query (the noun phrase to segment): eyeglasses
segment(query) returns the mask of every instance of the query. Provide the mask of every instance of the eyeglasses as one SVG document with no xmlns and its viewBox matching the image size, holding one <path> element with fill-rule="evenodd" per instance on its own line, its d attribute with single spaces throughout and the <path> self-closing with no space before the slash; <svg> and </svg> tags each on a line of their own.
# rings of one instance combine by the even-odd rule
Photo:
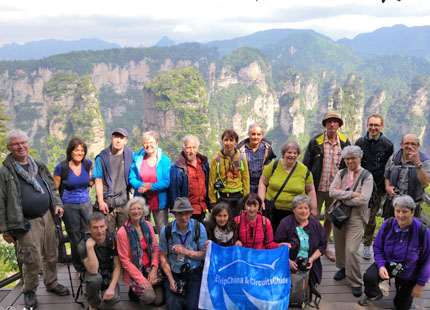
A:
<svg viewBox="0 0 430 310">
<path fill-rule="evenodd" d="M 379 124 L 368 124 L 368 127 L 374 127 L 377 128 L 382 126 Z"/>
<path fill-rule="evenodd" d="M 356 157 L 352 157 L 354 158 L 344 158 L 345 163 L 346 162 L 349 161 L 354 161 L 359 159 Z"/>
<path fill-rule="evenodd" d="M 9 144 L 10 147 L 22 146 L 21 145 L 23 146 L 28 144 L 28 141 L 23 141 L 25 142 L 20 142 Z"/>
<path fill-rule="evenodd" d="M 155 146 L 156 144 L 156 142 L 147 142 L 143 143 L 143 146 Z"/>
</svg>

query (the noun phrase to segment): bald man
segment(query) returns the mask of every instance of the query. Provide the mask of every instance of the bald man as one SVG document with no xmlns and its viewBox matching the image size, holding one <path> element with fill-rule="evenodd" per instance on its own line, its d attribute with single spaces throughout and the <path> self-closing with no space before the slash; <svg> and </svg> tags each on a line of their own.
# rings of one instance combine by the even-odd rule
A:
<svg viewBox="0 0 430 310">
<path fill-rule="evenodd" d="M 430 183 L 430 157 L 418 150 L 420 146 L 419 139 L 413 134 L 406 134 L 402 139 L 400 144 L 401 148 L 391 156 L 387 163 L 384 175 L 385 179 L 385 186 L 388 197 L 392 199 L 395 195 L 403 195 L 407 194 L 413 198 L 417 206 L 415 210 L 415 217 L 420 217 L 422 200 L 423 200 L 424 190 Z M 384 209 L 384 217 L 386 218 L 394 216 L 393 207 Z"/>
</svg>

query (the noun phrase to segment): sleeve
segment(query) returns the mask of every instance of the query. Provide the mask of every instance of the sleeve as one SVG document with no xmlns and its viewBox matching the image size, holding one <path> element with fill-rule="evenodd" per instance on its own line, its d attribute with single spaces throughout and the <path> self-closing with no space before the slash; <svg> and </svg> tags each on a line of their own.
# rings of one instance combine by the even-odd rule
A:
<svg viewBox="0 0 430 310">
<path fill-rule="evenodd" d="M 150 229 L 151 235 L 153 242 L 153 255 L 151 265 L 158 268 L 159 266 L 159 248 L 158 244 L 157 237 L 151 224 L 149 221 L 146 221 L 147 224 Z"/>
<path fill-rule="evenodd" d="M 288 237 L 287 220 L 282 219 L 275 233 L 275 241 L 279 243 L 282 242 L 288 242 Z"/>
<path fill-rule="evenodd" d="M 428 281 L 430 277 L 430 233 L 429 229 L 426 229 L 422 247 L 423 249 L 421 253 L 420 254 L 420 259 L 419 263 L 421 267 L 420 268 L 418 272 L 418 275 L 417 284 L 421 286 L 425 286 Z"/>
<path fill-rule="evenodd" d="M 262 173 L 265 177 L 269 180 L 272 175 L 272 172 L 274 164 L 275 161 L 272 161 L 269 165 L 265 167 Z M 278 164 L 279 166 L 279 163 Z"/>
<path fill-rule="evenodd" d="M 119 258 L 122 266 L 130 275 L 136 282 L 140 284 L 144 282 L 145 278 L 142 273 L 134 264 L 130 258 L 131 251 L 129 239 L 126 230 L 122 226 L 117 233 L 117 249 Z"/>
<path fill-rule="evenodd" d="M 391 170 L 393 165 L 393 155 L 391 155 L 386 165 L 384 173 L 384 178 L 386 179 L 390 179 Z"/>
<path fill-rule="evenodd" d="M 385 220 L 385 221 L 381 226 L 378 232 L 374 241 L 373 247 L 374 257 L 375 262 L 378 267 L 378 268 L 383 267 L 386 265 L 386 258 L 384 249 L 384 245 L 382 243 L 382 237 L 388 220 Z"/>
<path fill-rule="evenodd" d="M 139 171 L 136 165 L 136 161 L 137 155 L 136 155 L 130 168 L 129 177 L 129 182 L 133 189 L 137 191 L 144 183 L 145 182 L 142 182 L 140 178 Z"/>
<path fill-rule="evenodd" d="M 350 201 L 345 201 L 345 204 L 352 206 L 360 206 L 367 207 L 373 191 L 373 177 L 371 173 L 369 173 L 367 178 L 363 181 L 362 186 L 360 183 L 356 190 L 360 192 L 360 197 L 356 197 L 349 200 Z"/>
<path fill-rule="evenodd" d="M 311 171 L 309 170 L 308 169 L 309 173 L 309 174 L 305 181 L 305 184 L 314 184 L 313 176 Z"/>
<path fill-rule="evenodd" d="M 170 169 L 170 177 L 169 196 L 169 200 L 171 203 L 173 205 L 177 197 L 179 197 L 181 192 L 182 184 L 182 176 L 180 170 L 180 168 L 177 168 L 176 164 L 173 164 Z"/>
<path fill-rule="evenodd" d="M 425 172 L 428 178 L 429 177 L 430 179 L 430 160 L 427 160 L 423 161 L 423 167 Z"/>
<path fill-rule="evenodd" d="M 170 184 L 170 172 L 171 164 L 170 160 L 167 156 L 163 154 L 159 163 L 161 170 L 161 178 L 159 181 L 157 172 L 157 182 L 152 184 L 152 190 L 150 191 L 158 191 L 167 190 Z"/>
<path fill-rule="evenodd" d="M 103 179 L 103 174 L 101 162 L 101 157 L 99 156 L 97 156 L 95 160 L 95 163 L 93 171 L 93 178 Z"/>
<path fill-rule="evenodd" d="M 214 156 L 211 163 L 209 174 L 208 194 L 208 196 L 211 204 L 212 203 L 216 203 L 216 196 L 214 190 L 214 185 L 216 178 L 216 173 L 217 175 L 216 169 L 217 171 L 217 165 L 216 156 Z"/>
<path fill-rule="evenodd" d="M 312 144 L 313 138 L 308 144 L 308 145 L 305 152 L 303 160 L 303 164 L 309 168 L 310 169 L 311 169 L 313 162 L 312 164 L 313 157 L 312 150 L 313 152 Z"/>
<path fill-rule="evenodd" d="M 329 196 L 332 198 L 340 200 L 341 199 L 351 199 L 353 195 L 353 192 L 351 191 L 340 190 L 335 188 L 336 186 L 337 185 L 342 188 L 342 180 L 340 176 L 342 170 L 339 170 L 335 176 L 334 180 L 330 186 L 329 192 Z"/>
<path fill-rule="evenodd" d="M 78 252 L 81 261 L 87 258 L 86 243 L 84 239 L 82 239 L 79 243 L 77 247 Z"/>
<path fill-rule="evenodd" d="M 6 182 L 5 178 L 5 174 L 3 173 L 6 168 L 4 166 L 0 167 L 0 233 L 5 232 L 3 231 L 8 231 L 6 212 L 7 200 L 7 193 L 10 192 L 7 188 L 11 186 L 12 182 Z"/>
<path fill-rule="evenodd" d="M 317 221 L 316 226 L 318 231 L 317 234 L 316 238 L 319 238 L 318 249 L 322 254 L 326 254 L 325 253 L 327 246 L 328 239 L 326 235 L 325 231 L 323 227 L 320 223 L 321 222 Z M 311 256 L 313 254 L 312 252 Z"/>
<path fill-rule="evenodd" d="M 88 162 L 88 167 L 91 169 L 93 162 L 92 164 L 92 160 L 88 159 L 86 159 L 87 164 Z"/>
<path fill-rule="evenodd" d="M 246 155 L 244 153 L 243 164 L 244 168 L 242 172 L 241 170 L 241 176 L 243 187 L 243 194 L 244 196 L 250 193 L 250 179 L 247 161 L 246 159 Z"/>
<path fill-rule="evenodd" d="M 58 163 L 54 169 L 54 175 L 62 177 L 61 176 L 61 163 Z"/>
<path fill-rule="evenodd" d="M 208 239 L 207 237 L 207 233 L 205 228 L 203 224 L 197 221 L 194 222 L 200 225 L 200 236 L 198 242 L 198 246 L 199 250 L 201 250 L 205 249 L 205 243 Z"/>
<path fill-rule="evenodd" d="M 52 175 L 47 167 L 48 166 L 43 165 L 38 167 L 40 168 L 38 169 L 42 169 L 44 170 L 43 174 L 46 178 L 45 182 L 46 182 L 49 188 L 53 200 L 52 203 L 54 207 L 54 208 L 58 206 L 63 207 L 63 204 L 58 192 L 55 182 Z"/>
<path fill-rule="evenodd" d="M 165 234 L 165 227 L 167 226 L 164 226 L 161 231 L 160 235 L 159 236 L 159 252 L 168 252 L 168 246 Z"/>
<path fill-rule="evenodd" d="M 274 240 L 273 228 L 271 223 L 270 220 L 266 218 L 266 233 L 265 231 L 266 237 L 266 241 L 265 248 L 267 249 L 271 249 L 278 248 L 279 246 Z"/>
</svg>

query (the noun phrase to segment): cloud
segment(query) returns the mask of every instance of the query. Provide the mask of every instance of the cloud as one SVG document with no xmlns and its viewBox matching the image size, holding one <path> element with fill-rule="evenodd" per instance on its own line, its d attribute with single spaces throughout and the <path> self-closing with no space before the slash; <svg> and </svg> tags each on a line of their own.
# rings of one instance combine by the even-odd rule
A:
<svg viewBox="0 0 430 310">
<path fill-rule="evenodd" d="M 189 26 L 185 25 L 177 25 L 173 30 L 174 33 L 179 32 L 192 32 L 193 30 L 193 28 Z"/>
</svg>

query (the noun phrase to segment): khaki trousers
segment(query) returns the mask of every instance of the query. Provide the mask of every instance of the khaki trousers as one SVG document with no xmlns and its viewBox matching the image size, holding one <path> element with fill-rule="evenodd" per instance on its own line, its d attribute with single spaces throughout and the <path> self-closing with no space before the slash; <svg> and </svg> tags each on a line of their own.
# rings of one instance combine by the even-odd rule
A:
<svg viewBox="0 0 430 310">
<path fill-rule="evenodd" d="M 341 268 L 345 268 L 346 274 L 346 278 L 352 287 L 358 287 L 362 285 L 362 277 L 360 269 L 360 259 L 359 248 L 361 241 L 364 228 L 364 223 L 359 214 L 357 207 L 352 207 L 351 215 L 348 221 L 340 230 L 333 226 L 333 228 L 336 262 L 336 267 Z"/>
<path fill-rule="evenodd" d="M 57 259 L 58 255 L 56 229 L 52 214 L 49 210 L 43 217 L 29 220 L 31 225 L 30 231 L 25 234 L 18 236 L 17 241 L 17 251 L 18 259 L 22 264 L 22 269 L 23 283 L 22 292 L 25 293 L 32 291 L 36 292 L 39 282 L 39 272 L 41 264 L 43 268 L 43 276 L 45 285 L 47 289 L 55 288 L 58 284 L 57 277 Z"/>
<path fill-rule="evenodd" d="M 128 215 L 125 211 L 125 203 L 124 205 L 117 207 L 114 208 L 113 211 L 106 215 L 106 219 L 108 226 L 107 230 L 112 233 L 116 233 L 119 228 L 125 224 L 125 223 L 128 219 Z"/>
</svg>

